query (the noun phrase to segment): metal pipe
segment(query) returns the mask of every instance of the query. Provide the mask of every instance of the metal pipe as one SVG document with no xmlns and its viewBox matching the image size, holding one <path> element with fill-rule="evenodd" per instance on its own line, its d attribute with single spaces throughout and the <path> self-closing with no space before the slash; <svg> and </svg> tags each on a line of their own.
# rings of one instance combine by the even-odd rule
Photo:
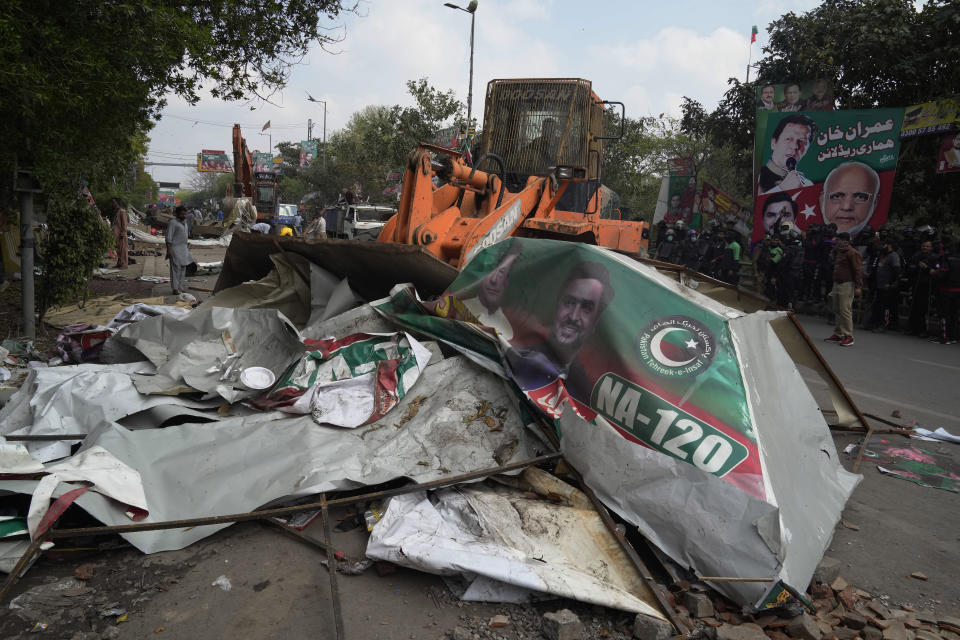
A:
<svg viewBox="0 0 960 640">
<path fill-rule="evenodd" d="M 36 338 L 35 315 L 34 250 L 35 246 L 34 224 L 34 196 L 33 191 L 24 189 L 19 192 L 21 239 L 21 259 L 22 297 L 22 317 L 24 329 L 23 335 L 31 339 Z"/>
<path fill-rule="evenodd" d="M 330 582 L 332 606 L 336 632 L 336 639 L 341 640 L 344 636 L 343 622 L 339 594 L 339 590 L 336 575 L 336 552 L 332 545 L 332 539 L 328 506 L 328 502 L 326 498 L 326 492 L 321 495 L 321 514 L 324 542 L 328 550 L 328 570 Z"/>
<path fill-rule="evenodd" d="M 255 520 L 287 515 L 322 508 L 321 501 L 293 506 L 276 508 L 237 514 L 186 519 L 173 521 L 136 523 L 124 525 L 110 525 L 95 527 L 67 529 L 52 529 L 47 532 L 47 537 L 56 539 L 74 536 L 104 535 L 111 533 L 124 533 L 204 526 Z M 373 492 L 325 501 L 328 506 L 346 505 L 369 500 L 378 500 L 388 497 L 441 488 L 474 480 L 478 480 L 492 475 L 517 470 L 562 458 L 561 453 L 551 453 L 525 461 L 499 467 L 492 468 L 393 489 Z"/>
<path fill-rule="evenodd" d="M 469 80 L 467 106 L 467 136 L 469 136 L 470 129 L 472 125 L 472 97 L 473 75 L 474 49 L 474 40 L 475 10 L 471 15 L 470 53 Z"/>
</svg>

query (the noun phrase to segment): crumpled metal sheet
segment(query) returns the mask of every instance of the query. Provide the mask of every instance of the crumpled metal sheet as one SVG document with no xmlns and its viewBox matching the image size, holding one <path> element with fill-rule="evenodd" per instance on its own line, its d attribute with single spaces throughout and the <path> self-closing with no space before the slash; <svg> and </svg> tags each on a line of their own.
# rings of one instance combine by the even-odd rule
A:
<svg viewBox="0 0 960 640">
<path fill-rule="evenodd" d="M 127 364 L 106 365 L 90 364 L 31 369 L 24 384 L 0 411 L 0 435 L 42 435 L 87 434 L 103 423 L 116 421 L 160 405 L 175 407 L 174 412 L 179 414 L 183 408 L 208 409 L 217 406 L 218 401 L 199 401 L 171 396 L 148 396 L 138 393 L 130 377 L 140 372 L 153 372 L 154 366 L 147 361 Z M 68 456 L 70 449 L 77 441 L 25 442 L 26 448 L 37 461 L 44 462 Z M 211 419 L 217 419 L 216 414 L 211 412 Z"/>
<path fill-rule="evenodd" d="M 372 530 L 366 553 L 368 557 L 439 575 L 466 574 L 470 584 L 463 599 L 499 599 L 504 591 L 515 599 L 517 589 L 505 590 L 494 583 L 500 583 L 528 591 L 528 599 L 547 594 L 664 619 L 652 594 L 625 556 L 616 539 L 605 527 L 596 511 L 529 497 L 523 492 L 513 488 L 471 485 L 440 490 L 429 497 L 423 492 L 391 498 L 385 513 Z"/>
<path fill-rule="evenodd" d="M 278 411 L 222 420 L 213 428 L 206 424 L 190 424 L 131 432 L 115 424 L 104 425 L 86 438 L 84 448 L 99 446 L 140 474 L 150 513 L 145 523 L 246 512 L 280 499 L 377 484 L 401 477 L 423 482 L 531 459 L 543 445 L 525 429 L 511 394 L 501 380 L 457 356 L 427 367 L 416 389 L 381 421 L 355 431 L 318 425 L 308 416 L 288 418 Z M 148 553 L 182 548 L 229 525 L 123 534 L 135 546 Z M 105 524 L 124 524 L 130 522 L 120 505 L 89 491 L 75 502 Z M 476 414 L 479 401 L 487 400 L 492 407 L 505 409 L 502 430 L 492 431 L 483 420 L 465 420 Z M 36 481 L 1 481 L 0 490 L 33 493 Z M 56 497 L 71 486 L 64 483 L 52 494 Z"/>
<path fill-rule="evenodd" d="M 146 394 L 177 394 L 196 390 L 219 396 L 232 403 L 256 396 L 261 392 L 244 388 L 239 381 L 239 374 L 245 367 L 258 366 L 270 369 L 278 378 L 304 350 L 298 332 L 288 319 L 274 309 L 231 309 L 216 307 L 207 309 L 198 309 L 182 320 L 163 316 L 146 319 L 125 328 L 111 338 L 108 343 L 119 342 L 138 350 L 158 368 L 155 375 L 133 375 L 133 382 L 139 392 Z"/>
</svg>

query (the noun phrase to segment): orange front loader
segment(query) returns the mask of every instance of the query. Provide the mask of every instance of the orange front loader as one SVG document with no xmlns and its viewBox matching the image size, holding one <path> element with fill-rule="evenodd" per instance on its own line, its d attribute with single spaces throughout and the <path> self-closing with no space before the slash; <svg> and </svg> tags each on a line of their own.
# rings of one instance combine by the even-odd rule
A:
<svg viewBox="0 0 960 640">
<path fill-rule="evenodd" d="M 494 80 L 488 83 L 482 145 L 474 167 L 470 167 L 458 152 L 422 143 L 408 157 L 398 213 L 384 226 L 378 241 L 420 245 L 436 257 L 460 269 L 480 250 L 510 236 L 545 237 L 595 244 L 638 256 L 646 253 L 648 230 L 646 222 L 620 221 L 616 194 L 601 184 L 602 141 L 621 137 L 603 135 L 606 104 L 592 92 L 590 81 L 579 79 L 539 79 L 535 80 Z"/>
</svg>

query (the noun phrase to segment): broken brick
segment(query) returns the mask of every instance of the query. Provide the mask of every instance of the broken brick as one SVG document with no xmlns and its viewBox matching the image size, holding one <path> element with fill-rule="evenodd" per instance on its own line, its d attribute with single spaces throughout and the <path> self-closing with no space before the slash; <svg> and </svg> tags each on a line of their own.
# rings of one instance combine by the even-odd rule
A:
<svg viewBox="0 0 960 640">
<path fill-rule="evenodd" d="M 578 616 L 568 609 L 563 609 L 556 612 L 549 612 L 543 615 L 543 624 L 542 633 L 549 640 L 579 640 L 583 634 L 583 625 Z"/>
<path fill-rule="evenodd" d="M 737 625 L 725 624 L 717 629 L 717 640 L 768 640 L 766 634 L 755 625 Z"/>
<path fill-rule="evenodd" d="M 790 640 L 786 634 L 779 630 L 769 630 L 769 628 L 766 632 L 767 637 L 771 640 Z"/>
<path fill-rule="evenodd" d="M 834 594 L 830 586 L 823 584 L 815 584 L 810 590 L 810 594 L 814 600 L 829 599 Z"/>
<path fill-rule="evenodd" d="M 664 620 L 641 614 L 637 614 L 634 623 L 633 636 L 645 640 L 667 640 L 675 635 L 675 631 L 672 624 Z"/>
<path fill-rule="evenodd" d="M 493 628 L 499 628 L 507 626 L 509 623 L 509 618 L 504 615 L 496 615 L 488 622 L 488 627 Z"/>
<path fill-rule="evenodd" d="M 846 580 L 842 577 L 838 577 L 829 585 L 833 590 L 837 592 L 841 592 L 845 590 L 849 586 Z"/>
<path fill-rule="evenodd" d="M 821 630 L 816 620 L 811 616 L 806 613 L 801 614 L 792 619 L 787 627 L 787 633 L 793 638 L 800 640 L 820 640 L 821 636 Z"/>
<path fill-rule="evenodd" d="M 860 637 L 860 631 L 842 626 L 833 628 L 832 635 L 839 640 L 853 640 Z"/>
<path fill-rule="evenodd" d="M 915 579 L 923 581 L 927 581 L 929 579 L 926 575 L 919 571 L 912 572 L 909 576 Z"/>
<path fill-rule="evenodd" d="M 915 632 L 916 640 L 942 640 L 940 635 L 929 631 L 923 630 L 919 630 Z"/>
<path fill-rule="evenodd" d="M 907 630 L 902 621 L 893 621 L 883 632 L 883 640 L 908 640 Z"/>
<path fill-rule="evenodd" d="M 882 631 L 876 627 L 872 626 L 866 626 L 862 631 L 864 640 L 882 640 Z"/>
<path fill-rule="evenodd" d="M 709 596 L 705 593 L 689 591 L 683 594 L 683 604 L 689 612 L 692 617 L 698 618 L 711 617 L 715 615 L 714 606 Z"/>
<path fill-rule="evenodd" d="M 841 568 L 841 562 L 835 558 L 824 556 L 816 568 L 814 574 L 814 580 L 818 583 L 830 585 L 838 576 Z"/>
<path fill-rule="evenodd" d="M 838 600 L 848 609 L 852 609 L 860 599 L 856 594 L 853 587 L 847 586 L 844 590 L 840 591 L 837 595 Z"/>
<path fill-rule="evenodd" d="M 844 625 L 852 629 L 858 630 L 862 629 L 866 626 L 867 622 L 865 617 L 854 611 L 847 611 L 843 617 L 843 621 Z"/>
</svg>

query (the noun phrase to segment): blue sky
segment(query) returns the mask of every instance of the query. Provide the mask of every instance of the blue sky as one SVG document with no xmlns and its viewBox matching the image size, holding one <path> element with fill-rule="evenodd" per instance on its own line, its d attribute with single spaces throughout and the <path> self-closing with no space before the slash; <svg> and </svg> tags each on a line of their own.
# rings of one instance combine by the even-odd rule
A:
<svg viewBox="0 0 960 640">
<path fill-rule="evenodd" d="M 628 116 L 678 114 L 681 97 L 687 95 L 713 108 L 726 87 L 727 78 L 745 76 L 751 25 L 761 29 L 752 53 L 755 60 L 766 41 L 766 25 L 787 11 L 804 12 L 819 4 L 811 0 L 764 0 L 720 2 L 685 0 L 651 2 L 559 0 L 480 0 L 476 15 L 473 115 L 482 117 L 485 83 L 494 78 L 535 77 L 578 77 L 590 80 L 602 99 L 624 101 Z M 352 113 L 369 104 L 408 104 L 405 81 L 425 76 L 439 89 L 453 89 L 464 102 L 467 94 L 470 15 L 444 7 L 444 0 L 369 0 L 361 3 L 358 15 L 348 14 L 336 20 L 334 33 L 343 41 L 326 47 L 336 55 L 315 47 L 292 73 L 288 87 L 272 97 L 271 102 L 225 103 L 205 95 L 196 107 L 173 98 L 152 133 L 149 160 L 164 162 L 189 162 L 201 148 L 230 150 L 232 122 L 240 122 L 250 147 L 267 151 L 269 136 L 258 134 L 263 124 L 270 119 L 273 143 L 305 139 L 307 118 L 315 120 L 314 137 L 322 137 L 323 104 L 308 102 L 306 94 L 327 101 L 327 135 L 344 125 Z M 192 170 L 173 167 L 152 167 L 151 173 L 156 180 L 186 182 Z"/>
</svg>

